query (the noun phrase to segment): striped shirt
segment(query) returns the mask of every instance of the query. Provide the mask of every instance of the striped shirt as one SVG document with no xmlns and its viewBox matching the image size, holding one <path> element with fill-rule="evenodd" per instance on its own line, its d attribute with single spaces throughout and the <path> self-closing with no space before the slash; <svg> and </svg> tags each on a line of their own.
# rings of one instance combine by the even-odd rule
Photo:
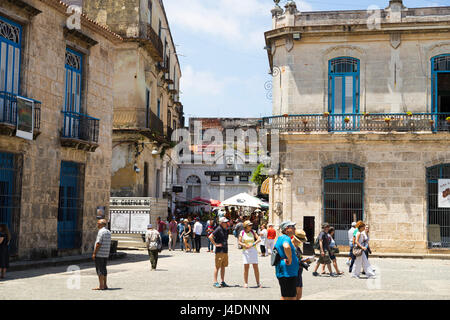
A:
<svg viewBox="0 0 450 320">
<path fill-rule="evenodd" d="M 98 243 L 101 245 L 96 255 L 96 257 L 101 258 L 108 258 L 110 253 L 111 237 L 111 232 L 104 227 L 98 231 L 97 240 L 96 238 L 95 247 Z"/>
</svg>

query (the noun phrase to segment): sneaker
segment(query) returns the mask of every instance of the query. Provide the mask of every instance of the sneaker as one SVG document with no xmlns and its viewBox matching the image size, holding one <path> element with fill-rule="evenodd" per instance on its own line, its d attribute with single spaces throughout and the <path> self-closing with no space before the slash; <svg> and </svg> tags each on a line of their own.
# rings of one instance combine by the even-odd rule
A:
<svg viewBox="0 0 450 320">
<path fill-rule="evenodd" d="M 212 285 L 216 288 L 221 288 L 221 285 L 217 282 Z"/>
<path fill-rule="evenodd" d="M 316 277 L 320 275 L 316 272 L 313 272 L 312 275 Z"/>
<path fill-rule="evenodd" d="M 223 287 L 228 287 L 230 286 L 225 283 L 226 282 L 221 282 L 220 286 L 221 285 Z"/>
</svg>

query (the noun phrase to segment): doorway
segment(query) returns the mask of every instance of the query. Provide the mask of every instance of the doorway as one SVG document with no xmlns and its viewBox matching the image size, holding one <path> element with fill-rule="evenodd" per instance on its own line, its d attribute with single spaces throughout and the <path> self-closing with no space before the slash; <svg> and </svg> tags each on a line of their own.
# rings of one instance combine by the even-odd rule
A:
<svg viewBox="0 0 450 320">
<path fill-rule="evenodd" d="M 303 249 L 303 253 L 306 255 L 314 255 L 314 250 L 313 245 L 315 241 L 315 217 L 309 217 L 311 216 L 307 217 L 303 217 L 303 229 L 305 232 L 308 242 L 304 244 Z"/>
</svg>

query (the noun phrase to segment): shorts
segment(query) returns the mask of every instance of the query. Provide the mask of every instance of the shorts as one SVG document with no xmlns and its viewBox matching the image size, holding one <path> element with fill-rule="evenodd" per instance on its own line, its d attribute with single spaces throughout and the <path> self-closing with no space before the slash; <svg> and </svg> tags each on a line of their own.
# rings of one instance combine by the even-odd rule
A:
<svg viewBox="0 0 450 320">
<path fill-rule="evenodd" d="M 107 276 L 107 270 L 106 265 L 107 267 L 107 262 L 108 258 L 102 258 L 96 257 L 95 260 L 95 265 L 98 277 L 99 276 Z"/>
<path fill-rule="evenodd" d="M 215 264 L 216 268 L 228 267 L 228 254 L 226 253 L 216 253 L 215 256 Z"/>
<path fill-rule="evenodd" d="M 298 277 L 282 277 L 278 279 L 281 291 L 281 296 L 286 298 L 288 297 L 292 298 L 297 296 L 297 289 L 296 284 L 297 286 Z"/>
<path fill-rule="evenodd" d="M 331 262 L 330 256 L 328 252 L 329 251 L 325 251 L 325 252 L 324 256 L 323 256 L 319 254 L 319 257 L 318 262 L 320 264 L 330 264 Z"/>
<path fill-rule="evenodd" d="M 300 266 L 299 271 L 296 283 L 296 287 L 299 288 L 299 287 L 301 288 L 303 287 L 302 276 L 303 268 L 301 267 Z"/>
<path fill-rule="evenodd" d="M 330 260 L 335 260 L 336 258 L 337 257 L 333 254 L 334 255 L 330 255 Z"/>
</svg>

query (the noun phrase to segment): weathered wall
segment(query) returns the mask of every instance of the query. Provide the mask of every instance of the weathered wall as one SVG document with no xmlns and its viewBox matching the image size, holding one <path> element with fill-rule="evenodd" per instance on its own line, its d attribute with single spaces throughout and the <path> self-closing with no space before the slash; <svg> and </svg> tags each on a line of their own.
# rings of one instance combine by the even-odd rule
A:
<svg viewBox="0 0 450 320">
<path fill-rule="evenodd" d="M 291 169 L 293 173 L 289 180 L 291 184 L 290 190 L 286 190 L 286 179 L 284 179 L 283 190 L 288 196 L 283 198 L 284 210 L 283 216 L 271 215 L 274 223 L 291 218 L 302 228 L 303 216 L 314 216 L 316 224 L 316 237 L 320 229 L 320 225 L 324 222 L 323 199 L 323 168 L 329 165 L 340 163 L 351 163 L 365 168 L 364 197 L 364 220 L 371 226 L 371 247 L 382 252 L 410 252 L 421 253 L 427 251 L 427 201 L 426 168 L 436 165 L 450 162 L 450 151 L 448 147 L 448 134 L 398 135 L 375 134 L 365 135 L 310 135 L 295 134 L 283 136 L 282 144 L 284 148 L 282 155 L 283 168 Z M 304 195 L 297 192 L 300 187 L 304 188 Z"/>
</svg>

